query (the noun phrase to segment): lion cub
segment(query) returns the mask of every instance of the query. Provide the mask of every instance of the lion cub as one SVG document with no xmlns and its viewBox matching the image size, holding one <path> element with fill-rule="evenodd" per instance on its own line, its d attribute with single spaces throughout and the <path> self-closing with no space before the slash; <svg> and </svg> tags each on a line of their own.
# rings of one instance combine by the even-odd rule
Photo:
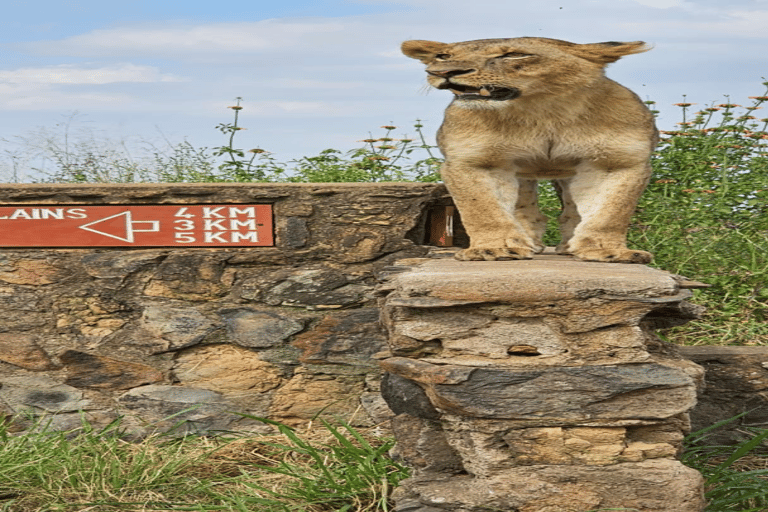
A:
<svg viewBox="0 0 768 512">
<path fill-rule="evenodd" d="M 426 63 L 427 80 L 434 88 L 450 90 L 454 95 L 436 139 L 446 159 L 440 172 L 459 210 L 472 243 L 456 255 L 459 260 L 528 259 L 545 248 L 541 240 L 547 219 L 540 213 L 537 200 L 537 180 L 553 180 L 563 205 L 559 221 L 562 241 L 556 250 L 587 261 L 645 263 L 652 261 L 651 253 L 626 248 L 626 235 L 630 219 L 651 174 L 649 159 L 659 138 L 652 114 L 634 93 L 606 77 L 603 69 L 623 56 L 650 50 L 643 42 L 611 42 L 580 44 L 545 38 L 483 39 L 451 44 L 419 40 L 406 41 L 402 45 L 403 54 Z"/>
</svg>

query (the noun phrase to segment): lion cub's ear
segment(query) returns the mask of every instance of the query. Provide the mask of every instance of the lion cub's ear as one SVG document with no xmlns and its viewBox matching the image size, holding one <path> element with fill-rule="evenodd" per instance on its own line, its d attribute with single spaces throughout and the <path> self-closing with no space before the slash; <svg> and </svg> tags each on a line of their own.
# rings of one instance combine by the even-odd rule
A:
<svg viewBox="0 0 768 512">
<path fill-rule="evenodd" d="M 648 51 L 653 48 L 642 41 L 628 42 L 606 42 L 587 44 L 577 44 L 572 47 L 568 48 L 568 51 L 575 54 L 580 57 L 590 61 L 602 64 L 606 64 L 614 62 L 626 55 L 634 54 Z"/>
<path fill-rule="evenodd" d="M 449 45 L 445 43 L 423 40 L 410 40 L 402 43 L 401 50 L 406 56 L 426 62 L 430 61 L 436 54 L 444 53 L 444 51 Z"/>
</svg>

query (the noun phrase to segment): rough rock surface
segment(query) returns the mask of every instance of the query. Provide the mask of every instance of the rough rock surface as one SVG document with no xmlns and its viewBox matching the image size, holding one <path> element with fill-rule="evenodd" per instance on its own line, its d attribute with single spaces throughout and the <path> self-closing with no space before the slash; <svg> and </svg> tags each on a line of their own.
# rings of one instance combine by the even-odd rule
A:
<svg viewBox="0 0 768 512">
<path fill-rule="evenodd" d="M 754 431 L 768 429 L 768 347 L 756 346 L 752 347 L 732 346 L 697 346 L 679 348 L 682 355 L 705 368 L 705 386 L 699 390 L 698 402 L 691 414 L 692 430 L 697 431 L 726 420 L 733 420 L 722 427 L 708 433 L 707 442 L 713 445 L 727 445 L 739 443 L 751 437 Z"/>
<path fill-rule="evenodd" d="M 452 260 L 407 260 L 391 268 L 380 288 L 383 325 L 387 328 L 390 351 L 379 362 L 386 373 L 381 392 L 397 415 L 392 423 L 398 444 L 392 453 L 414 468 L 412 478 L 402 482 L 395 494 L 398 512 L 476 512 L 494 510 L 537 512 L 585 512 L 600 509 L 626 509 L 647 512 L 700 512 L 704 506 L 702 477 L 676 460 L 689 425 L 688 413 L 694 406 L 704 370 L 681 357 L 652 334 L 654 326 L 678 323 L 690 318 L 692 309 L 683 301 L 690 295 L 672 275 L 642 266 L 579 262 L 567 257 L 549 255 L 526 261 L 488 262 L 459 262 Z"/>
<path fill-rule="evenodd" d="M 395 490 L 396 512 L 436 512 L 440 511 L 485 512 L 498 510 L 524 512 L 588 512 L 600 510 L 622 510 L 648 512 L 701 512 L 705 506 L 701 493 L 701 477 L 698 472 L 673 460 L 655 459 L 632 463 L 624 463 L 607 466 L 544 465 L 520 467 L 502 471 L 489 478 L 479 478 L 461 475 L 445 478 L 444 473 L 420 472 Z"/>
</svg>

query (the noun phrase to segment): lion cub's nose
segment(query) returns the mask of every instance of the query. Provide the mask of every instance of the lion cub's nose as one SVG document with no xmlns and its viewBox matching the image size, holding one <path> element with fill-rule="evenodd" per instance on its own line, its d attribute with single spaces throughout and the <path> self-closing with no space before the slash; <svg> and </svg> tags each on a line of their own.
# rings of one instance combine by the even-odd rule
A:
<svg viewBox="0 0 768 512">
<path fill-rule="evenodd" d="M 427 70 L 427 73 L 431 75 L 443 78 L 449 78 L 460 75 L 468 74 L 477 71 L 474 69 L 450 69 L 448 70 L 436 70 L 438 71 L 431 70 Z"/>
</svg>

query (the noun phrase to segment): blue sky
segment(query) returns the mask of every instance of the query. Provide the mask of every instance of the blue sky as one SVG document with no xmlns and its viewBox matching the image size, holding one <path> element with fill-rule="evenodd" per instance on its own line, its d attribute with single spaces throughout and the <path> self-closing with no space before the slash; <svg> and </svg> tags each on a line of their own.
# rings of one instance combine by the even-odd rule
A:
<svg viewBox="0 0 768 512">
<path fill-rule="evenodd" d="M 761 77 L 768 77 L 768 0 L 504 0 L 438 0 L 234 1 L 222 2 L 166 1 L 26 1 L 6 0 L 0 30 L 0 137 L 10 142 L 63 122 L 76 111 L 75 125 L 118 141 L 176 142 L 187 139 L 196 146 L 218 146 L 225 142 L 215 125 L 230 121 L 234 97 L 243 96 L 242 125 L 249 129 L 238 134 L 240 147 L 269 149 L 280 161 L 315 154 L 325 148 L 350 149 L 385 123 L 399 126 L 398 134 L 409 132 L 415 118 L 424 119 L 426 132 L 435 132 L 451 93 L 443 91 L 425 92 L 422 65 L 399 54 L 399 42 L 408 39 L 433 39 L 447 42 L 494 37 L 541 36 L 586 43 L 608 40 L 644 40 L 656 46 L 651 52 L 627 57 L 610 67 L 607 75 L 659 104 L 661 128 L 669 129 L 680 119 L 674 104 L 684 96 L 701 106 L 724 101 L 727 94 L 738 104 L 764 92 Z M 0 143 L 0 153 L 12 150 L 12 142 Z"/>
</svg>

